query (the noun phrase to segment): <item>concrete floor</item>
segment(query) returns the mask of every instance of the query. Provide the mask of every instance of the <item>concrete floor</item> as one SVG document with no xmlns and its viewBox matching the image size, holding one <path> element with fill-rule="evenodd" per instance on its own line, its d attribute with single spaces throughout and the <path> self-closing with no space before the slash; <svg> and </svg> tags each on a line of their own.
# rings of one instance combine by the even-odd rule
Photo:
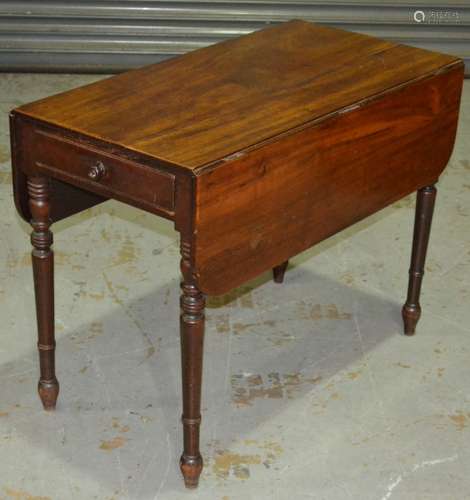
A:
<svg viewBox="0 0 470 500">
<path fill-rule="evenodd" d="M 11 192 L 7 112 L 17 105 L 98 79 L 92 76 L 4 75 L 0 75 L 1 102 L 0 157 L 0 373 L 2 384 L 0 403 L 0 499 L 29 500 L 138 500 L 157 499 L 252 500 L 271 499 L 377 500 L 470 499 L 470 230 L 470 81 L 465 84 L 459 134 L 452 160 L 441 179 L 422 298 L 423 314 L 416 338 L 403 337 L 400 310 L 405 295 L 415 196 L 405 199 L 293 259 L 284 285 L 275 285 L 267 274 L 231 294 L 209 302 L 204 371 L 202 449 L 206 464 L 198 491 L 184 491 L 177 463 L 181 451 L 179 334 L 178 329 L 178 239 L 171 223 L 116 202 L 109 202 L 55 225 L 56 285 L 57 371 L 62 388 L 56 413 L 44 413 L 36 393 L 38 366 L 28 226 L 15 214 Z"/>
</svg>

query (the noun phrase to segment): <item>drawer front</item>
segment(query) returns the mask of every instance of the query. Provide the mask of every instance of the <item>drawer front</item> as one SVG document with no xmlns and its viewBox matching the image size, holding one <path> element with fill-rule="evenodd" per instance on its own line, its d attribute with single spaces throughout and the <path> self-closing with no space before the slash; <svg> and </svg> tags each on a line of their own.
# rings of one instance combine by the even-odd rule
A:
<svg viewBox="0 0 470 500">
<path fill-rule="evenodd" d="M 75 141 L 68 138 L 61 137 L 50 132 L 36 129 L 32 143 L 31 157 L 38 168 L 45 170 L 52 176 L 109 197 L 131 202 L 143 208 L 162 210 L 170 215 L 174 215 L 175 178 L 172 174 L 146 166 L 118 156 Z"/>
</svg>

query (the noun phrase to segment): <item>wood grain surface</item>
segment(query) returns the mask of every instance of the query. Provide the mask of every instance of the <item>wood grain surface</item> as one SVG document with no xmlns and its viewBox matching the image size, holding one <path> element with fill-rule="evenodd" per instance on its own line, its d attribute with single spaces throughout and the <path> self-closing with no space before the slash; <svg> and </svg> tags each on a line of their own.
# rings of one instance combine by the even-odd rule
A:
<svg viewBox="0 0 470 500">
<path fill-rule="evenodd" d="M 406 86 L 381 98 L 332 117 L 254 149 L 197 177 L 194 258 L 194 267 L 199 288 L 207 294 L 220 294 L 228 291 L 344 228 L 423 186 L 434 184 L 447 163 L 454 143 L 463 75 L 462 65 L 451 70 Z"/>
<path fill-rule="evenodd" d="M 78 133 L 177 164 L 188 169 L 195 169 L 239 152 L 253 145 L 327 114 L 357 103 L 403 83 L 434 73 L 446 65 L 459 63 L 455 57 L 401 45 L 371 37 L 301 21 L 292 21 L 202 49 L 161 63 L 119 75 L 21 107 L 16 112 Z"/>
</svg>

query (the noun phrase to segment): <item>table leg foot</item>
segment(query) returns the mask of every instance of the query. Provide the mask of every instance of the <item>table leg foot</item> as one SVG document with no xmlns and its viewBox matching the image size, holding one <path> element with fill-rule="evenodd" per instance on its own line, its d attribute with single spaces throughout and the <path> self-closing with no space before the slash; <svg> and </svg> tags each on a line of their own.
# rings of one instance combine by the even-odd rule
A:
<svg viewBox="0 0 470 500">
<path fill-rule="evenodd" d="M 40 379 L 38 383 L 38 392 L 43 405 L 44 409 L 48 411 L 55 410 L 57 400 L 59 391 L 59 384 L 57 379 L 47 381 Z"/>
<path fill-rule="evenodd" d="M 273 279 L 275 283 L 283 283 L 285 272 L 288 266 L 288 261 L 286 261 L 281 264 L 273 268 Z"/>
<path fill-rule="evenodd" d="M 409 305 L 405 304 L 402 309 L 402 316 L 404 324 L 404 331 L 405 335 L 410 336 L 414 335 L 415 333 L 416 326 L 421 315 L 421 308 L 418 303 L 418 305 Z"/>
<path fill-rule="evenodd" d="M 199 478 L 202 471 L 203 466 L 203 462 L 202 457 L 200 454 L 196 456 L 190 456 L 183 454 L 180 460 L 180 468 L 183 475 L 184 481 L 186 488 L 191 489 L 197 488 L 199 482 Z"/>
<path fill-rule="evenodd" d="M 412 336 L 415 332 L 416 326 L 421 314 L 421 308 L 419 302 L 422 281 L 424 274 L 425 261 L 429 239 L 436 194 L 436 188 L 433 186 L 427 186 L 417 191 L 417 199 L 415 217 L 411 262 L 409 272 L 409 283 L 407 297 L 406 301 L 402 309 L 402 315 L 404 323 L 404 331 L 405 335 Z"/>
<path fill-rule="evenodd" d="M 183 413 L 182 418 L 184 442 L 184 448 L 180 464 L 185 483 L 188 488 L 196 488 L 202 470 L 203 462 L 199 448 L 199 433 L 201 418 L 200 410 L 201 402 L 202 369 L 203 351 L 205 297 L 195 284 L 191 267 L 190 252 L 190 247 L 183 242 L 181 246 L 181 271 L 183 275 L 181 300 L 180 329 L 182 370 Z"/>
<path fill-rule="evenodd" d="M 30 210 L 32 216 L 31 223 L 33 230 L 31 235 L 33 275 L 34 279 L 38 336 L 38 346 L 40 365 L 40 378 L 38 386 L 39 395 L 45 409 L 54 410 L 59 391 L 59 385 L 55 373 L 55 343 L 54 320 L 54 267 L 53 252 L 51 248 L 53 241 L 53 236 L 50 230 L 50 191 L 48 177 L 28 177 L 27 184 Z"/>
</svg>

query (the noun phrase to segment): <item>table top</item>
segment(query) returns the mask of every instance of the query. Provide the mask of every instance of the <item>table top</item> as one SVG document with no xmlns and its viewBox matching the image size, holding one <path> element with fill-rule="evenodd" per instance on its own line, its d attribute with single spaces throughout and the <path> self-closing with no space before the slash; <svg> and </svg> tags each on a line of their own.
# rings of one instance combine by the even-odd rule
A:
<svg viewBox="0 0 470 500">
<path fill-rule="evenodd" d="M 186 169 L 198 171 L 279 136 L 335 114 L 345 112 L 399 87 L 440 72 L 460 62 L 458 58 L 354 33 L 295 20 L 201 49 L 167 61 L 128 72 L 17 108 L 16 112 L 80 134 L 178 165 Z"/>
</svg>

